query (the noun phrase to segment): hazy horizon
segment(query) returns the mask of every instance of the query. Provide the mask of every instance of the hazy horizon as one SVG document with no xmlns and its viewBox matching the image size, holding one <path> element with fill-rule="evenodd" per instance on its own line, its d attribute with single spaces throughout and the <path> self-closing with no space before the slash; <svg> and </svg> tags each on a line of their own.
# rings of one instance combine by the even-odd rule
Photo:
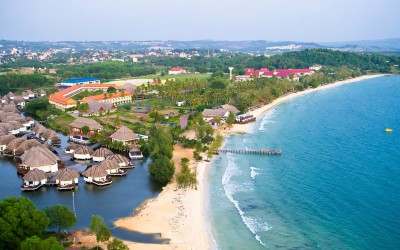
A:
<svg viewBox="0 0 400 250">
<path fill-rule="evenodd" d="M 118 0 L 111 2 L 103 0 L 67 1 L 55 0 L 26 1 L 22 0 L 4 0 L 2 4 L 3 12 L 0 18 L 0 40 L 37 41 L 152 41 L 157 40 L 166 41 L 170 40 L 179 41 L 207 40 L 216 41 L 256 41 L 254 40 L 312 42 L 321 43 L 391 39 L 400 37 L 400 30 L 396 27 L 400 20 L 397 11 L 400 7 L 400 2 L 394 0 L 368 1 L 355 0 L 351 1 L 339 0 L 327 0 L 322 2 L 315 0 L 293 0 L 269 1 L 256 0 L 244 3 L 238 0 L 223 1 L 195 0 L 188 2 L 181 0 L 149 0 L 145 2 Z"/>
</svg>

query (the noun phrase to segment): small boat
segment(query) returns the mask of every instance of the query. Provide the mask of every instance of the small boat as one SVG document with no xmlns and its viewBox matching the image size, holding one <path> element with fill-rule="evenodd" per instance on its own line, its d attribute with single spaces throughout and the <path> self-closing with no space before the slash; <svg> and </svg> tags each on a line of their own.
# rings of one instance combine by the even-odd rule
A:
<svg viewBox="0 0 400 250">
<path fill-rule="evenodd" d="M 385 131 L 386 132 L 392 132 L 394 130 L 390 128 L 386 128 Z"/>
</svg>

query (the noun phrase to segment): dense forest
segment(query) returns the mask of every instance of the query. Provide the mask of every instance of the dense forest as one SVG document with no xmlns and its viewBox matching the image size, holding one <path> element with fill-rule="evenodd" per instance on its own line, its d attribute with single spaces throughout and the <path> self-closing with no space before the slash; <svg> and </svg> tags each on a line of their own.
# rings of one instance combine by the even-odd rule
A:
<svg viewBox="0 0 400 250">
<path fill-rule="evenodd" d="M 156 69 L 149 65 L 138 64 L 119 62 L 103 62 L 101 63 L 91 63 L 76 65 L 63 65 L 58 67 L 57 71 L 57 75 L 64 79 L 66 78 L 91 76 L 96 77 L 103 79 L 112 79 L 128 77 L 134 77 L 147 75 L 156 74 Z"/>
<path fill-rule="evenodd" d="M 29 74 L 25 75 L 15 74 L 8 74 L 4 75 L 0 75 L 0 95 L 4 95 L 10 92 L 18 93 L 24 90 L 28 89 L 35 90 L 39 88 L 50 87 L 54 86 L 54 80 L 48 78 L 40 74 Z"/>
</svg>

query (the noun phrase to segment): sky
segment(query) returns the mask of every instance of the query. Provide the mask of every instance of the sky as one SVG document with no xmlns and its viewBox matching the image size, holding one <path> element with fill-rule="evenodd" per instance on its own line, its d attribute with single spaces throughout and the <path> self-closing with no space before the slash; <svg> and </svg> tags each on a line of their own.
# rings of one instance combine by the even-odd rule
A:
<svg viewBox="0 0 400 250">
<path fill-rule="evenodd" d="M 254 40 L 320 42 L 331 42 L 394 38 L 400 37 L 400 0 L 232 0 L 87 0 L 0 0 L 0 39 L 35 41 L 78 41 L 165 40 Z"/>
</svg>

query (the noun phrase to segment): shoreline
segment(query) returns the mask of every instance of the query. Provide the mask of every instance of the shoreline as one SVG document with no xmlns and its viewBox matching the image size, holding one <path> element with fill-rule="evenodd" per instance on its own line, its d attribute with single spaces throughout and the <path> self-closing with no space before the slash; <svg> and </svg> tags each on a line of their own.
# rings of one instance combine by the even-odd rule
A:
<svg viewBox="0 0 400 250">
<path fill-rule="evenodd" d="M 216 249 L 211 232 L 209 219 L 206 211 L 208 190 L 207 183 L 208 169 L 212 161 L 208 162 L 203 161 L 199 162 L 194 162 L 192 158 L 193 150 L 180 147 L 174 148 L 174 157 L 175 166 L 180 166 L 180 159 L 187 156 L 191 161 L 191 168 L 197 170 L 198 186 L 197 190 L 187 189 L 186 191 L 180 190 L 176 190 L 175 184 L 167 184 L 157 197 L 143 202 L 135 214 L 127 217 L 118 219 L 114 222 L 115 226 L 143 233 L 160 233 L 162 238 L 166 238 L 170 239 L 170 244 L 146 244 L 127 241 L 123 241 L 132 249 L 164 249 Z M 278 105 L 294 98 L 314 92 L 340 86 L 346 84 L 357 82 L 387 75 L 388 74 L 379 74 L 375 75 L 365 75 L 320 86 L 316 88 L 288 94 L 280 97 L 268 104 L 247 113 L 254 116 L 258 119 Z M 229 130 L 219 130 L 226 138 L 233 134 L 248 134 L 254 123 L 248 124 L 234 124 Z"/>
<path fill-rule="evenodd" d="M 335 82 L 320 86 L 316 88 L 310 88 L 302 91 L 290 93 L 280 97 L 261 107 L 246 113 L 253 115 L 257 120 L 263 115 L 274 108 L 278 105 L 295 98 L 301 96 L 309 94 L 318 91 L 325 90 L 330 88 L 337 87 L 347 84 L 353 83 L 365 80 L 384 76 L 388 76 L 390 74 L 376 74 L 372 75 L 365 75 L 353 78 Z M 250 123 L 246 124 L 233 124 L 232 128 L 228 130 L 221 130 L 223 134 L 229 135 L 230 134 L 245 134 L 249 133 L 251 126 L 255 123 Z"/>
</svg>

